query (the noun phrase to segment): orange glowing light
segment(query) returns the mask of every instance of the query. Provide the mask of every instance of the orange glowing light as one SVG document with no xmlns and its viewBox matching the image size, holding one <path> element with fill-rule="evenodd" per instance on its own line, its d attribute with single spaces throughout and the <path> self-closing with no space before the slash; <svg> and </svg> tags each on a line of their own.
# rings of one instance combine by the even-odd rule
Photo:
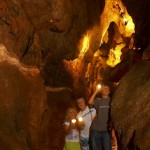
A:
<svg viewBox="0 0 150 150">
<path fill-rule="evenodd" d="M 121 53 L 122 55 L 121 49 L 126 45 L 124 44 L 121 44 L 117 45 L 115 49 L 111 49 L 110 48 L 109 57 L 106 63 L 108 63 L 106 64 L 112 67 L 116 66 L 119 62 L 120 63 L 121 60 L 120 59 Z"/>
<path fill-rule="evenodd" d="M 101 53 L 100 50 L 98 50 L 94 53 L 94 57 L 100 56 Z"/>
<path fill-rule="evenodd" d="M 71 121 L 72 123 L 76 123 L 76 119 L 72 119 Z"/>
<path fill-rule="evenodd" d="M 97 86 L 98 89 L 101 89 L 101 85 L 99 83 Z"/>
<path fill-rule="evenodd" d="M 79 122 L 82 122 L 83 120 L 82 116 L 81 118 L 80 116 L 78 119 Z"/>
<path fill-rule="evenodd" d="M 134 33 L 135 31 L 135 26 L 133 22 L 131 17 L 129 17 L 128 24 L 127 22 L 126 28 L 128 32 Z"/>
<path fill-rule="evenodd" d="M 84 36 L 82 43 L 82 46 L 79 56 L 84 56 L 84 55 L 87 51 L 89 49 L 90 41 L 90 35 L 86 34 L 88 35 Z"/>
<path fill-rule="evenodd" d="M 127 13 L 126 13 L 123 18 L 125 28 L 124 32 L 124 36 L 129 37 L 134 33 L 135 33 L 135 26 L 133 22 L 132 17 Z"/>
</svg>

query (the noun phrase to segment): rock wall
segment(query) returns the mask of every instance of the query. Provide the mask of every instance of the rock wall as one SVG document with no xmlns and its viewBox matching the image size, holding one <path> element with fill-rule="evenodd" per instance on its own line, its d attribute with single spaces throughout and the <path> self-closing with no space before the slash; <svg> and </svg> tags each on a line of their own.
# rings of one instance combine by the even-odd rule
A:
<svg viewBox="0 0 150 150">
<path fill-rule="evenodd" d="M 1 44 L 0 47 L 0 87 L 0 103 L 1 101 L 0 110 L 0 150 L 20 150 L 37 149 L 39 145 L 41 125 L 42 116 L 46 108 L 46 91 L 44 87 L 43 80 L 39 74 L 39 70 L 37 68 L 24 66 L 18 61 L 15 56 L 12 56 L 8 53 L 6 48 Z"/>
<path fill-rule="evenodd" d="M 149 102 L 150 96 L 150 62 L 148 61 L 141 61 L 141 62 L 137 64 L 123 77 L 119 83 L 119 85 L 113 97 L 112 104 L 112 108 L 111 115 L 112 113 L 112 118 L 118 137 L 119 142 L 121 142 L 121 145 L 120 150 L 149 150 L 150 146 L 149 140 L 150 136 L 150 114 L 149 116 L 150 110 L 150 100 Z"/>
<path fill-rule="evenodd" d="M 107 0 L 107 7 L 105 7 L 106 0 L 77 0 L 73 1 L 67 0 L 35 0 L 0 0 L 0 44 L 0 74 L 1 78 L 0 81 L 1 85 L 0 96 L 1 101 L 0 122 L 0 148 L 4 150 L 31 149 L 38 149 L 43 150 L 52 149 L 62 149 L 63 145 L 63 141 L 62 127 L 62 122 L 67 104 L 71 99 L 69 95 L 64 92 L 64 90 L 55 92 L 49 91 L 47 99 L 47 92 L 44 88 L 45 85 L 55 87 L 65 86 L 70 88 L 74 88 L 74 92 L 78 92 L 88 98 L 96 84 L 102 80 L 106 80 L 118 82 L 125 73 L 133 67 L 131 66 L 142 58 L 142 53 L 145 48 L 150 35 L 149 28 L 149 9 L 150 3 L 148 0 L 142 1 L 131 0 L 133 1 L 122 0 L 127 8 L 115 2 L 122 2 L 118 0 L 115 1 Z M 125 38 L 127 22 L 122 22 L 120 15 L 128 12 L 133 18 L 135 24 L 136 46 L 142 50 L 129 51 L 129 39 Z M 106 63 L 110 48 L 122 42 L 128 43 L 123 51 L 122 62 L 115 68 L 110 68 Z M 142 138 L 141 133 L 137 132 L 126 133 L 127 130 L 120 123 L 118 128 L 123 128 L 121 136 L 125 137 L 121 139 L 125 148 L 138 146 L 148 145 L 144 140 L 142 144 L 138 139 Z M 84 36 L 89 34 L 91 39 L 89 48 L 85 55 L 80 55 L 81 46 Z M 137 75 L 131 74 L 132 81 L 142 82 L 141 78 L 137 81 Z M 114 106 L 113 113 L 114 120 L 117 121 L 114 114 L 118 115 L 116 110 L 121 108 Z M 149 59 L 149 47 L 144 54 L 144 59 Z M 113 101 L 115 105 L 125 102 L 118 99 Z M 131 86 L 135 94 L 137 87 L 141 87 L 137 84 Z M 99 49 L 101 37 L 104 37 L 103 44 Z M 55 132 L 61 133 L 57 141 Z M 61 101 L 62 106 L 59 106 L 59 98 L 64 99 Z M 145 129 L 142 134 L 146 137 L 147 133 Z M 120 114 L 131 112 L 128 109 Z M 61 112 L 56 119 L 52 117 Z M 107 34 L 102 36 L 102 31 Z M 126 82 L 119 86 L 124 86 Z M 118 23 L 116 19 L 120 18 Z M 106 33 L 107 29 L 110 34 Z M 143 67 L 139 65 L 139 69 Z M 139 71 L 137 74 L 143 73 Z M 115 38 L 120 40 L 113 40 Z"/>
<path fill-rule="evenodd" d="M 64 144 L 64 135 L 65 137 L 63 125 L 64 123 L 65 115 L 67 108 L 73 104 L 74 104 L 72 92 L 72 90 L 64 87 L 62 88 L 53 88 L 47 87 L 47 108 L 43 116 L 41 127 L 41 132 L 40 136 L 41 138 L 39 144 L 39 150 L 63 150 Z"/>
</svg>

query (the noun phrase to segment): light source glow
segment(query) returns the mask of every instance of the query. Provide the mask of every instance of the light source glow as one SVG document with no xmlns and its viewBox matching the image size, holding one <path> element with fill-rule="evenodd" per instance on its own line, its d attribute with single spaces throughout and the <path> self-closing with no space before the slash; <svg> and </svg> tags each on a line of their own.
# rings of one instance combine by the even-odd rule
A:
<svg viewBox="0 0 150 150">
<path fill-rule="evenodd" d="M 99 83 L 97 86 L 98 89 L 101 89 L 101 85 Z"/>
<path fill-rule="evenodd" d="M 72 119 L 71 121 L 72 123 L 76 123 L 76 119 Z"/>
<path fill-rule="evenodd" d="M 90 41 L 90 35 L 88 34 L 84 36 L 83 39 L 81 46 L 82 47 L 80 52 L 79 57 L 81 56 L 85 56 L 84 55 L 87 51 L 89 49 Z"/>
<path fill-rule="evenodd" d="M 84 120 L 82 119 L 84 118 L 80 117 L 78 118 L 79 122 L 82 122 Z"/>
<path fill-rule="evenodd" d="M 113 67 L 119 63 L 120 63 L 121 60 L 120 57 L 122 53 L 121 50 L 125 45 L 126 44 L 119 44 L 121 45 L 117 45 L 115 49 L 110 49 L 109 56 L 109 57 L 106 63 L 110 66 Z"/>
</svg>

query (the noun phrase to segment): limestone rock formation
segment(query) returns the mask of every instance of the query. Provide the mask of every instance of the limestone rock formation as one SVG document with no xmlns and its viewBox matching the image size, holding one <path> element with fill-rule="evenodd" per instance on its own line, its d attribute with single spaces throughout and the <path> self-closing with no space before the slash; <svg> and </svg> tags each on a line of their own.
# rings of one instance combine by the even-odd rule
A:
<svg viewBox="0 0 150 150">
<path fill-rule="evenodd" d="M 15 150 L 20 149 L 35 150 L 44 150 L 53 149 L 62 150 L 63 144 L 63 135 L 62 124 L 64 115 L 69 102 L 73 99 L 70 95 L 70 90 L 65 90 L 72 88 L 71 93 L 84 96 L 88 99 L 97 83 L 104 81 L 113 82 L 118 82 L 138 61 L 145 60 L 149 60 L 149 48 L 145 49 L 149 42 L 150 30 L 150 10 L 150 0 L 139 1 L 133 0 L 57 0 L 0 0 L 0 70 L 1 82 L 0 99 L 1 103 L 0 116 L 0 148 L 3 150 Z M 126 135 L 130 137 L 124 136 L 122 140 L 125 144 L 125 148 L 129 143 L 124 141 L 132 136 L 132 132 Z M 138 143 L 141 132 L 135 139 L 135 144 L 142 149 L 143 145 Z M 58 129 L 59 137 L 60 138 L 56 139 L 55 133 Z M 137 76 L 132 73 L 133 81 L 136 81 Z M 50 87 L 50 90 L 45 90 L 45 86 Z M 146 130 L 142 134 L 148 136 Z M 57 114 L 56 119 L 52 118 Z M 137 90 L 134 86 L 132 90 Z M 126 129 L 122 129 L 124 134 Z M 64 87 L 63 91 L 60 87 Z"/>
<path fill-rule="evenodd" d="M 121 80 L 112 100 L 112 119 L 114 123 L 116 131 L 118 135 L 118 142 L 121 142 L 122 146 L 120 149 L 124 150 L 130 150 L 134 149 L 143 150 L 149 150 L 150 144 L 148 139 L 150 138 L 150 126 L 149 128 L 150 122 L 150 90 L 150 62 L 148 61 L 141 61 L 141 62 L 135 65 Z"/>
<path fill-rule="evenodd" d="M 17 59 L 17 57 L 13 56 L 8 53 L 6 48 L 1 43 L 0 48 L 0 81 L 1 85 L 0 92 L 0 103 L 1 101 L 0 108 L 0 150 L 19 150 L 37 149 L 39 143 L 40 137 L 40 132 L 41 126 L 42 116 L 46 108 L 46 91 L 44 87 L 43 80 L 39 74 L 39 70 L 34 67 L 28 67 L 21 64 Z"/>
<path fill-rule="evenodd" d="M 41 131 L 39 145 L 38 150 L 62 150 L 64 146 L 64 137 L 65 135 L 63 126 L 65 117 L 65 114 L 67 109 L 70 105 L 74 104 L 72 94 L 72 90 L 64 87 L 60 88 L 52 88 L 48 87 L 46 88 L 47 92 L 47 108 L 43 115 L 43 117 L 41 125 Z"/>
</svg>

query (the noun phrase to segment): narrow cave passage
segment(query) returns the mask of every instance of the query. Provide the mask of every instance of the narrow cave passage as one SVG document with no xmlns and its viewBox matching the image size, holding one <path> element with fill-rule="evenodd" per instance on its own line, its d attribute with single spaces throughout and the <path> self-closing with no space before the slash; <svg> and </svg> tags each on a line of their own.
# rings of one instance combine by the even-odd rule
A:
<svg viewBox="0 0 150 150">
<path fill-rule="evenodd" d="M 75 113 L 79 112 L 79 107 L 77 104 L 76 99 L 83 96 L 87 104 L 98 85 L 108 84 L 110 87 L 110 95 L 111 101 L 109 106 L 101 108 L 110 108 L 110 114 L 113 127 L 111 131 L 112 136 L 112 150 L 150 150 L 150 145 L 149 141 L 150 135 L 150 122 L 149 109 L 150 103 L 149 99 L 150 95 L 150 15 L 150 0 L 139 1 L 135 0 L 130 1 L 126 0 L 77 0 L 73 1 L 69 0 L 45 0 L 36 0 L 32 1 L 26 0 L 0 0 L 0 42 L 0 99 L 1 103 L 0 108 L 0 150 L 63 150 L 65 142 L 65 136 L 64 123 L 68 112 L 68 108 L 75 106 Z M 99 97 L 103 95 L 101 91 L 95 95 Z M 81 117 L 81 124 L 83 118 Z"/>
</svg>

